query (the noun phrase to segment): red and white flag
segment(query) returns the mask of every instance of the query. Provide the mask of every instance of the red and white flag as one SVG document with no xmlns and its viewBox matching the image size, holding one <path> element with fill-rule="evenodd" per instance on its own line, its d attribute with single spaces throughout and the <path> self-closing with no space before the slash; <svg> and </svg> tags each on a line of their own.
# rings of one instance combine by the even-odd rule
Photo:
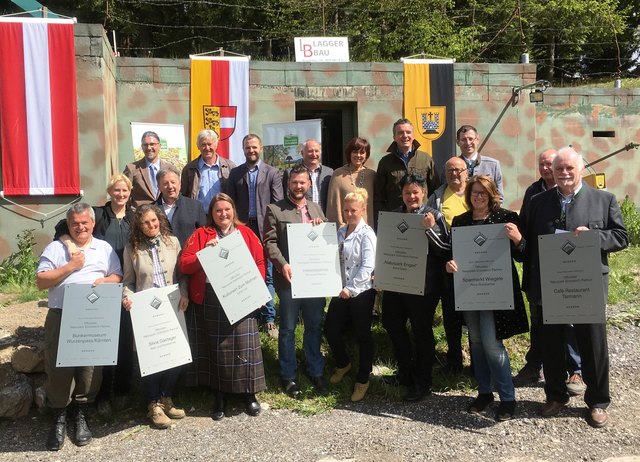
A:
<svg viewBox="0 0 640 462">
<path fill-rule="evenodd" d="M 242 146 L 242 140 L 249 130 L 249 57 L 213 57 L 191 56 L 191 159 L 195 158 L 200 154 L 196 145 L 197 133 L 203 129 L 212 129 L 218 134 L 219 140 L 217 151 L 222 157 L 230 159 L 239 165 L 245 162 Z"/>
<path fill-rule="evenodd" d="M 78 150 L 78 129 L 74 37 L 73 21 L 60 19 L 14 18 L 0 18 L 0 134 L 2 157 L 3 189 L 4 195 L 39 195 L 80 194 Z"/>
</svg>

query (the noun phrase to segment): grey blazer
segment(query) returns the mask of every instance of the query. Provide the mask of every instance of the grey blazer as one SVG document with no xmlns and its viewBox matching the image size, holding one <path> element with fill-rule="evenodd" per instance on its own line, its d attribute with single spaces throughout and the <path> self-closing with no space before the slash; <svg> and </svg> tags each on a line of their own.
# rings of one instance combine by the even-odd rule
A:
<svg viewBox="0 0 640 462">
<path fill-rule="evenodd" d="M 318 181 L 320 185 L 320 197 L 322 212 L 326 213 L 327 202 L 328 198 L 329 184 L 334 171 L 333 169 L 325 165 L 320 165 L 320 173 Z M 288 180 L 291 169 L 291 167 L 283 172 L 282 183 L 283 181 L 283 191 L 288 191 Z M 311 201 L 313 200 L 311 187 L 306 194 L 307 201 Z"/>
<path fill-rule="evenodd" d="M 608 286 L 608 253 L 621 250 L 628 246 L 628 234 L 623 222 L 621 211 L 614 195 L 608 192 L 594 189 L 583 182 L 581 189 L 566 207 L 566 230 L 573 231 L 581 225 L 597 231 L 600 236 L 601 270 L 603 275 L 603 281 L 606 297 Z M 521 217 L 521 222 L 526 242 L 523 270 L 523 287 L 531 303 L 541 304 L 541 290 L 538 240 L 538 236 L 548 234 L 554 234 L 560 224 L 561 208 L 557 187 L 533 196 L 525 216 Z"/>
<path fill-rule="evenodd" d="M 289 284 L 281 274 L 282 268 L 288 263 L 289 257 L 288 245 L 287 224 L 302 223 L 302 216 L 296 205 L 287 197 L 287 198 L 267 206 L 263 228 L 264 232 L 263 242 L 267 257 L 272 261 L 275 270 L 274 275 L 274 284 L 276 288 L 280 288 L 289 286 Z M 326 218 L 318 205 L 311 201 L 307 201 L 307 206 L 309 214 L 312 219 L 316 218 L 320 218 L 326 221 Z"/>
<path fill-rule="evenodd" d="M 269 204 L 277 202 L 283 199 L 283 185 L 281 176 L 281 172 L 277 169 L 261 161 L 258 171 L 256 187 L 256 209 L 257 215 L 256 217 L 261 237 L 263 234 L 263 226 L 266 209 Z M 246 223 L 249 217 L 249 175 L 246 163 L 231 170 L 226 186 L 226 192 L 235 202 L 239 219 Z"/>
<path fill-rule="evenodd" d="M 154 196 L 153 189 L 148 169 L 146 165 L 146 159 L 143 158 L 135 162 L 127 164 L 123 172 L 132 182 L 132 189 L 130 199 L 134 208 L 138 207 L 145 204 L 150 204 L 156 201 L 157 197 Z M 160 159 L 159 169 L 166 169 L 173 165 L 168 162 Z"/>
<path fill-rule="evenodd" d="M 175 207 L 170 224 L 173 233 L 177 238 L 182 247 L 190 235 L 199 227 L 206 225 L 206 215 L 202 207 L 201 203 L 194 199 L 179 195 Z M 161 196 L 156 203 L 164 213 L 164 208 Z"/>
</svg>

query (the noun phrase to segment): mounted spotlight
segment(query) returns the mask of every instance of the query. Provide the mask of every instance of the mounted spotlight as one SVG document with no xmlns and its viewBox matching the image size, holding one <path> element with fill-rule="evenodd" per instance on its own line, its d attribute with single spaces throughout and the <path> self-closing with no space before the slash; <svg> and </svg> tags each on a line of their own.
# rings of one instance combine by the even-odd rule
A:
<svg viewBox="0 0 640 462">
<path fill-rule="evenodd" d="M 544 94 L 542 90 L 536 89 L 530 92 L 529 98 L 531 103 L 542 103 L 544 100 Z"/>
<path fill-rule="evenodd" d="M 550 82 L 546 80 L 539 80 L 534 83 L 518 87 L 513 87 L 512 92 L 513 102 L 512 104 L 514 105 L 518 103 L 521 92 L 526 89 L 532 89 L 530 96 L 530 103 L 540 103 L 544 101 L 543 93 L 551 86 Z"/>
</svg>

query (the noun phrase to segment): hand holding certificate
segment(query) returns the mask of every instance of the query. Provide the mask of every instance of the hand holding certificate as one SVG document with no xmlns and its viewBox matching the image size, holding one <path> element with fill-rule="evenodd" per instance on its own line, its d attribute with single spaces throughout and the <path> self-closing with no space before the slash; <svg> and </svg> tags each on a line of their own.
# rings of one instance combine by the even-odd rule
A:
<svg viewBox="0 0 640 462">
<path fill-rule="evenodd" d="M 309 223 L 298 223 L 296 224 L 287 224 L 287 231 L 289 251 L 289 261 L 293 274 L 291 283 L 292 299 L 337 296 L 342 288 L 342 281 L 340 273 L 340 264 L 338 250 L 337 233 L 335 223 L 323 223 L 315 226 Z"/>
<path fill-rule="evenodd" d="M 453 258 L 457 265 L 458 270 L 454 273 L 454 281 L 455 303 L 457 311 L 492 310 L 514 310 L 514 304 L 510 243 L 509 239 L 505 233 L 505 224 L 487 224 L 481 225 L 456 227 L 452 228 L 452 242 Z"/>
<path fill-rule="evenodd" d="M 178 308 L 180 297 L 178 285 L 174 285 L 144 290 L 128 296 L 132 303 L 130 311 L 141 374 L 142 377 L 192 362 L 190 348 L 188 343 L 184 313 Z"/>
<path fill-rule="evenodd" d="M 56 367 L 116 365 L 117 359 L 122 293 L 122 284 L 105 283 L 95 286 L 91 284 L 69 284 L 65 288 Z"/>
<path fill-rule="evenodd" d="M 265 304 L 270 300 L 271 296 L 239 230 L 234 232 L 223 238 L 214 246 L 208 246 L 196 253 L 199 261 L 225 312 L 230 324 L 234 324 Z"/>
</svg>

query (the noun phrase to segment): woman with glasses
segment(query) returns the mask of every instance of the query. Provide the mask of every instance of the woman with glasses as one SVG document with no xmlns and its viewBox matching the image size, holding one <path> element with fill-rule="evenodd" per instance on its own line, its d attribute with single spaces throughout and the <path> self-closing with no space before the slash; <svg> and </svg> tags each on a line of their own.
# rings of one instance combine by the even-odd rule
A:
<svg viewBox="0 0 640 462">
<path fill-rule="evenodd" d="M 474 373 L 478 386 L 478 396 L 469 404 L 468 413 L 481 413 L 494 401 L 493 390 L 497 390 L 500 400 L 495 416 L 497 421 L 504 421 L 513 418 L 516 409 L 515 390 L 512 379 L 509 357 L 502 340 L 528 331 L 528 322 L 517 273 L 513 260 L 521 260 L 525 242 L 519 230 L 519 219 L 516 213 L 500 207 L 501 197 L 495 184 L 489 176 L 472 176 L 466 187 L 465 198 L 470 210 L 453 219 L 452 227 L 504 223 L 504 232 L 511 242 L 512 270 L 514 301 L 514 310 L 463 311 L 464 317 L 468 330 Z M 453 273 L 458 270 L 455 260 L 449 260 L 446 265 L 447 272 Z"/>
<path fill-rule="evenodd" d="M 390 338 L 398 366 L 396 375 L 384 377 L 384 381 L 389 384 L 407 386 L 408 392 L 403 399 L 408 402 L 420 400 L 422 397 L 431 393 L 432 377 L 432 369 L 435 352 L 435 342 L 432 327 L 437 300 L 434 304 L 429 281 L 432 276 L 427 263 L 424 295 L 408 294 L 384 290 L 382 305 L 382 323 Z M 440 212 L 425 205 L 426 182 L 423 176 L 409 174 L 400 179 L 403 206 L 393 211 L 423 215 L 422 223 L 429 241 L 429 254 L 446 254 L 450 248 L 448 234 L 444 217 Z M 413 337 L 413 343 L 406 328 L 407 320 L 411 322 Z"/>
<path fill-rule="evenodd" d="M 372 277 L 375 263 L 376 237 L 372 228 L 365 223 L 364 217 L 368 195 L 367 191 L 358 187 L 352 192 L 348 193 L 342 201 L 343 207 L 342 213 L 347 223 L 338 229 L 338 236 L 343 283 L 343 287 L 338 296 L 331 300 L 325 322 L 325 334 L 335 360 L 336 368 L 329 381 L 334 384 L 339 383 L 352 367 L 347 353 L 343 335 L 350 326 L 353 330 L 359 352 L 359 365 L 351 401 L 356 402 L 363 399 L 368 389 L 373 360 L 373 341 L 371 331 L 371 326 L 373 319 L 373 308 L 376 292 L 373 288 Z"/>
<path fill-rule="evenodd" d="M 344 152 L 346 164 L 334 171 L 329 184 L 326 215 L 329 222 L 334 222 L 340 227 L 346 223 L 346 218 L 343 214 L 343 198 L 348 194 L 359 188 L 365 189 L 367 193 L 366 210 L 364 217 L 366 223 L 372 226 L 374 222 L 374 208 L 373 199 L 375 184 L 376 172 L 365 165 L 370 156 L 370 144 L 365 138 L 355 137 L 346 144 Z"/>
</svg>

